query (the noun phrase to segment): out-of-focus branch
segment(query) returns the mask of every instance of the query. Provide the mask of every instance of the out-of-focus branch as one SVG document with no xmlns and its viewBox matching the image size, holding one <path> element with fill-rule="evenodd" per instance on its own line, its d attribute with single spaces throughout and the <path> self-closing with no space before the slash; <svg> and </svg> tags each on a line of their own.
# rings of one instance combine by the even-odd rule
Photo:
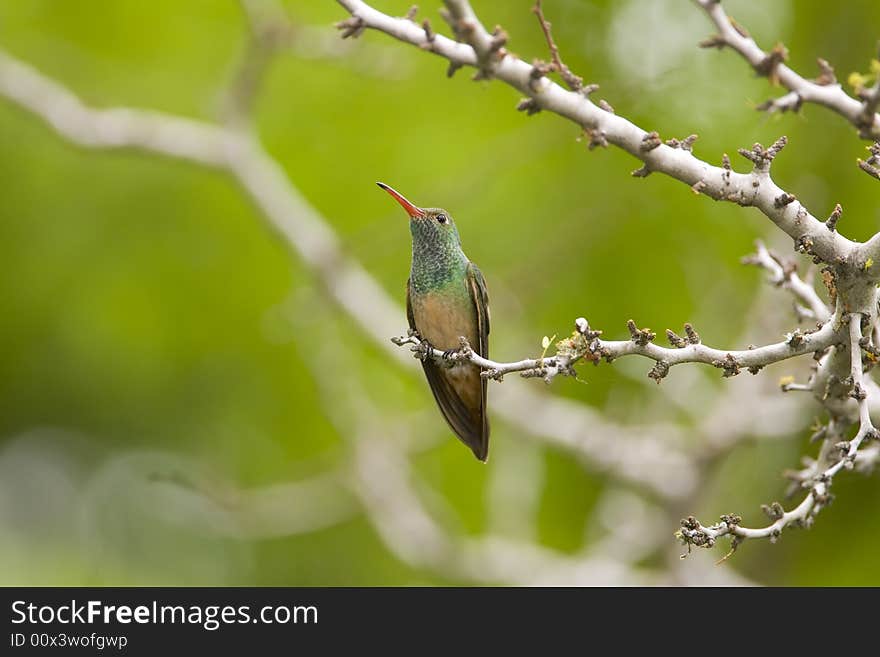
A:
<svg viewBox="0 0 880 657">
<path fill-rule="evenodd" d="M 222 103 L 223 121 L 234 127 L 247 127 L 255 100 L 268 66 L 279 49 L 293 40 L 293 27 L 279 3 L 266 0 L 241 0 L 240 4 L 247 20 L 250 29 L 244 48 L 244 52 L 238 59 L 236 68 Z"/>
<path fill-rule="evenodd" d="M 86 106 L 68 89 L 0 50 L 0 95 L 44 120 L 63 138 L 84 147 L 101 149 L 134 148 L 228 171 L 252 199 L 268 223 L 319 278 L 334 301 L 355 321 L 361 332 L 398 362 L 411 367 L 412 359 L 389 343 L 386 337 L 395 333 L 404 314 L 402 309 L 356 260 L 347 255 L 331 226 L 291 184 L 280 164 L 267 153 L 253 134 L 157 112 L 126 108 L 94 109 Z M 552 399 L 523 389 L 514 395 L 496 395 L 492 410 L 506 420 L 520 426 L 536 440 L 574 453 L 581 461 L 651 489 L 656 494 L 673 497 L 682 494 L 681 487 L 694 480 L 689 460 L 672 442 L 663 449 L 613 449 L 608 446 L 618 441 L 594 438 L 593 428 L 600 425 L 613 434 L 613 427 L 594 410 L 579 404 L 556 404 L 555 423 L 536 425 L 523 417 L 522 408 L 540 408 Z M 652 441 L 646 433 L 636 444 Z"/>
<path fill-rule="evenodd" d="M 356 36 L 366 29 L 375 29 L 448 59 L 453 67 L 477 66 L 480 77 L 491 77 L 509 84 L 528 96 L 518 108 L 532 114 L 548 109 L 579 124 L 590 137 L 592 146 L 614 144 L 642 160 L 645 165 L 633 174 L 642 177 L 658 171 L 691 185 L 694 192 L 758 208 L 795 241 L 795 248 L 830 266 L 823 271 L 835 307 L 868 317 L 873 328 L 877 303 L 875 259 L 880 262 L 880 233 L 865 244 L 854 243 L 837 234 L 838 208 L 826 223 L 814 218 L 792 195 L 776 187 L 769 175 L 770 164 L 787 142 L 783 137 L 767 149 L 757 143 L 751 150 L 740 149 L 740 153 L 755 165 L 750 174 L 736 174 L 725 154 L 721 167 L 713 167 L 692 156 L 693 138 L 663 142 L 656 132 L 647 133 L 614 113 L 608 103 L 593 104 L 589 98 L 596 85 L 567 91 L 545 78 L 549 72 L 562 70 L 560 54 L 539 6 L 535 9 L 555 63 L 530 65 L 502 50 L 486 65 L 485 46 L 487 35 L 466 0 L 447 0 L 446 5 L 468 19 L 452 24 L 458 41 L 452 41 L 400 19 L 384 15 L 360 0 L 337 0 L 353 16 L 339 24 L 345 36 Z M 527 376 L 540 376 L 548 380 L 560 374 L 572 374 L 572 364 L 580 359 L 596 361 L 634 354 L 651 358 L 657 363 L 648 375 L 660 381 L 672 365 L 683 362 L 705 362 L 724 370 L 725 376 L 733 376 L 746 366 L 753 374 L 764 365 L 812 351 L 820 361 L 809 385 L 805 386 L 835 417 L 849 414 L 841 374 L 853 346 L 842 331 L 840 312 L 833 314 L 808 285 L 781 272 L 781 281 L 808 304 L 809 312 L 825 319 L 817 332 L 792 331 L 783 342 L 749 350 L 727 352 L 702 346 L 698 338 L 683 338 L 668 330 L 667 336 L 674 348 L 666 349 L 653 344 L 654 333 L 629 322 L 630 341 L 604 341 L 581 319 L 571 339 L 558 343 L 556 356 L 505 363 L 483 360 L 464 343 L 458 352 L 443 354 L 411 335 L 394 340 L 399 344 L 411 344 L 421 358 L 473 361 L 491 379 L 517 370 Z M 793 522 L 808 523 L 825 503 L 826 484 L 823 478 L 799 507 L 788 513 L 781 511 L 773 526 L 759 531 L 740 527 L 738 517 L 725 515 L 722 526 L 705 528 L 692 518 L 684 523 L 681 536 L 688 544 L 713 545 L 717 536 L 732 533 L 737 541 L 746 537 L 773 536 Z M 778 75 L 782 52 L 778 51 L 764 63 L 770 76 Z M 820 478 L 835 474 L 843 460 L 819 472 Z M 862 431 L 848 444 L 856 452 Z M 758 264 L 768 267 L 772 261 L 758 255 Z M 461 48 L 461 40 L 471 44 L 470 51 Z"/>
<path fill-rule="evenodd" d="M 236 135 L 230 135 L 220 128 L 209 124 L 150 111 L 121 108 L 98 110 L 89 108 L 66 88 L 4 52 L 0 50 L 0 95 L 45 121 L 63 138 L 86 148 L 137 148 L 214 167 L 223 166 L 226 161 L 229 140 L 241 139 Z"/>
<path fill-rule="evenodd" d="M 854 244 L 836 232 L 827 230 L 796 198 L 776 185 L 770 177 L 770 164 L 787 142 L 784 137 L 767 149 L 756 143 L 752 149 L 740 149 L 740 153 L 755 165 L 750 173 L 734 172 L 726 156 L 721 167 L 713 166 L 695 157 L 692 150 L 693 138 L 663 142 L 657 132 L 648 132 L 615 113 L 607 103 L 594 104 L 589 97 L 596 85 L 589 85 L 577 91 L 568 91 L 547 78 L 548 69 L 538 64 L 530 64 L 501 49 L 487 69 L 480 54 L 490 36 L 477 20 L 462 19 L 457 35 L 466 38 L 468 45 L 428 31 L 406 19 L 388 16 L 360 0 L 337 0 L 352 16 L 338 24 L 344 36 L 356 36 L 366 29 L 373 29 L 445 58 L 456 67 L 471 66 L 513 87 L 528 97 L 517 108 L 532 114 L 545 109 L 573 121 L 590 135 L 591 143 L 604 146 L 612 144 L 626 151 L 645 164 L 633 174 L 643 177 L 653 172 L 660 172 L 689 185 L 695 193 L 758 209 L 795 240 L 800 249 L 830 263 L 850 252 Z M 445 3 L 468 17 L 474 12 L 465 0 Z"/>
<path fill-rule="evenodd" d="M 880 115 L 876 112 L 880 97 L 880 82 L 863 94 L 860 101 L 846 94 L 834 76 L 834 71 L 828 63 L 819 58 L 820 76 L 815 80 L 807 80 L 783 63 L 787 57 L 787 51 L 780 43 L 768 53 L 761 49 L 744 28 L 735 22 L 725 13 L 720 0 L 694 0 L 706 13 L 718 30 L 718 34 L 700 43 L 705 47 L 730 47 L 745 59 L 756 72 L 785 87 L 790 93 L 760 105 L 759 109 L 770 111 L 798 111 L 803 103 L 814 103 L 828 108 L 842 116 L 857 128 L 861 137 L 867 139 L 880 139 Z"/>
<path fill-rule="evenodd" d="M 337 39 L 323 26 L 300 25 L 290 20 L 284 6 L 277 0 L 239 0 L 249 28 L 241 56 L 237 60 L 230 82 L 221 101 L 221 119 L 230 127 L 248 129 L 254 105 L 268 68 L 278 55 L 289 53 L 301 59 L 312 60 L 330 59 L 337 60 L 361 73 L 384 78 L 398 78 L 409 68 L 406 62 L 393 58 L 391 50 L 384 46 L 372 44 L 355 44 Z"/>
<path fill-rule="evenodd" d="M 779 256 L 767 249 L 760 239 L 756 244 L 756 252 L 744 258 L 741 262 L 758 266 L 766 270 L 769 274 L 769 281 L 775 285 L 791 292 L 795 299 L 804 306 L 798 306 L 798 313 L 801 317 L 810 319 L 820 322 L 824 322 L 831 316 L 831 310 L 818 294 L 812 284 L 801 279 L 796 272 L 796 264 L 782 260 Z M 839 218 L 840 211 L 838 204 L 835 212 Z"/>
<path fill-rule="evenodd" d="M 598 545 L 586 553 L 567 555 L 526 540 L 515 540 L 491 533 L 478 538 L 466 536 L 447 527 L 442 519 L 448 517 L 440 496 L 434 495 L 422 477 L 414 476 L 411 458 L 406 449 L 408 435 L 417 427 L 402 420 L 399 411 L 380 410 L 362 391 L 368 384 L 369 373 L 350 364 L 355 362 L 353 346 L 342 338 L 342 332 L 328 321 L 321 331 L 323 341 L 308 352 L 306 362 L 319 389 L 321 404 L 327 416 L 348 448 L 343 473 L 367 518 L 389 551 L 411 567 L 433 572 L 447 578 L 475 583 L 501 583 L 527 585 L 599 585 L 616 583 L 659 583 L 665 580 L 663 573 L 635 565 L 644 554 L 637 549 L 629 551 L 609 551 Z M 619 518 L 617 530 L 607 532 L 607 540 L 620 540 L 622 531 L 636 533 L 645 526 L 633 527 L 633 522 L 642 518 Z M 655 536 L 642 539 L 640 546 L 649 549 L 663 539 Z M 525 511 L 524 521 L 534 523 L 537 517 L 534 509 Z M 347 369 L 347 375 L 341 381 L 336 372 Z"/>
<path fill-rule="evenodd" d="M 596 86 L 575 84 L 570 92 L 547 79 L 548 74 L 562 69 L 561 56 L 539 6 L 535 9 L 553 58 L 552 66 L 538 61 L 531 65 L 500 49 L 488 64 L 484 53 L 487 34 L 466 0 L 446 0 L 446 6 L 467 19 L 452 25 L 456 40 L 447 39 L 406 19 L 397 19 L 383 14 L 361 0 L 337 0 L 352 16 L 338 24 L 344 36 L 356 36 L 372 28 L 449 60 L 451 72 L 466 65 L 478 68 L 478 78 L 493 78 L 504 82 L 528 96 L 517 108 L 531 115 L 546 109 L 578 123 L 590 138 L 590 147 L 614 144 L 645 162 L 634 174 L 641 178 L 658 171 L 689 184 L 695 193 L 758 208 L 795 241 L 795 250 L 810 255 L 815 263 L 824 262 L 823 277 L 838 313 L 834 313 L 801 281 L 782 276 L 789 288 L 808 302 L 810 314 L 825 318 L 818 331 L 803 333 L 798 330 L 787 334 L 783 342 L 743 351 L 726 352 L 701 346 L 698 339 L 683 338 L 668 330 L 667 336 L 675 349 L 664 349 L 653 344 L 654 333 L 629 322 L 631 341 L 604 341 L 590 332 L 585 320 L 572 338 L 557 345 L 557 354 L 550 358 L 528 359 L 511 363 L 479 362 L 465 343 L 457 353 L 441 354 L 411 335 L 396 340 L 397 344 L 410 343 L 421 357 L 472 361 L 484 370 L 484 376 L 495 378 L 517 371 L 549 380 L 560 374 L 571 374 L 571 365 L 581 358 L 594 361 L 634 354 L 650 357 L 656 364 L 648 375 L 658 381 L 665 377 L 672 365 L 682 362 L 705 362 L 723 370 L 726 376 L 733 376 L 746 366 L 753 374 L 764 365 L 812 351 L 819 362 L 809 384 L 798 387 L 809 391 L 834 416 L 848 417 L 850 410 L 842 374 L 849 356 L 849 345 L 841 325 L 840 309 L 862 313 L 876 320 L 877 292 L 874 285 L 880 278 L 880 233 L 866 243 L 850 242 L 836 231 L 839 208 L 824 222 L 819 221 L 791 194 L 779 189 L 769 176 L 771 163 L 788 141 L 783 136 L 767 149 L 758 144 L 738 152 L 755 165 L 749 174 L 735 173 L 726 154 L 720 167 L 714 167 L 694 157 L 692 149 L 696 136 L 663 142 L 657 132 L 646 132 L 615 113 L 607 102 L 594 103 L 589 99 Z M 765 62 L 769 75 L 775 75 L 782 52 Z M 472 47 L 463 48 L 462 40 Z"/>
<path fill-rule="evenodd" d="M 476 583 L 509 583 L 523 585 L 597 585 L 658 584 L 664 581 L 662 574 L 637 567 L 606 552 L 583 555 L 565 555 L 531 543 L 490 536 L 478 538 L 456 538 L 448 534 L 434 519 L 422 503 L 409 481 L 410 468 L 402 453 L 381 436 L 388 432 L 382 431 L 380 435 L 362 433 L 355 439 L 355 490 L 364 505 L 368 517 L 390 550 L 405 563 L 417 568 L 425 568 L 444 576 Z"/>
<path fill-rule="evenodd" d="M 219 486 L 165 477 L 151 477 L 149 495 L 154 502 L 153 508 L 162 513 L 164 518 L 175 522 L 181 526 L 204 535 L 250 540 L 259 540 L 310 533 L 328 528 L 351 519 L 360 511 L 355 497 L 339 472 L 329 472 L 298 481 L 279 483 L 246 489 L 228 485 Z"/>
<path fill-rule="evenodd" d="M 693 458 L 686 451 L 687 427 L 660 421 L 627 424 L 611 421 L 601 412 L 583 404 L 557 396 L 533 392 L 526 386 L 501 385 L 493 390 L 492 400 L 493 408 L 503 407 L 502 418 L 531 435 L 540 436 L 542 444 L 562 450 L 575 456 L 589 469 L 600 471 L 633 487 L 647 492 L 663 500 L 680 500 L 690 494 L 699 484 L 700 472 Z"/>
</svg>

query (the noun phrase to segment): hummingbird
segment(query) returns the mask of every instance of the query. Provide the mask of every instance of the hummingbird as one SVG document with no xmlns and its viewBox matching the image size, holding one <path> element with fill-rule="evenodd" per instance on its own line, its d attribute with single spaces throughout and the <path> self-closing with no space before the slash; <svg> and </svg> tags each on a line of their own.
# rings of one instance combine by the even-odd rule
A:
<svg viewBox="0 0 880 657">
<path fill-rule="evenodd" d="M 378 186 L 390 194 L 409 215 L 412 240 L 412 263 L 406 289 L 406 307 L 409 326 L 429 346 L 451 353 L 460 347 L 460 337 L 465 337 L 475 352 L 488 359 L 488 337 L 490 326 L 488 294 L 484 278 L 479 268 L 463 253 L 459 233 L 451 216 L 445 209 L 417 207 L 388 185 L 378 182 Z M 477 366 L 469 362 L 451 364 L 439 363 L 426 357 L 421 362 L 429 385 L 441 412 L 456 436 L 471 449 L 478 460 L 485 462 L 488 456 L 489 424 L 486 409 L 487 383 Z"/>
</svg>

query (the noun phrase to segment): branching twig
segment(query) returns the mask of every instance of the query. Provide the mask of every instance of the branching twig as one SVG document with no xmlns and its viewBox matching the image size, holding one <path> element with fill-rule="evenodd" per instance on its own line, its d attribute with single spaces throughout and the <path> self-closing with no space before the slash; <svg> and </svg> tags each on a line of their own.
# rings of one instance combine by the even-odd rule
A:
<svg viewBox="0 0 880 657">
<path fill-rule="evenodd" d="M 741 55 L 759 74 L 764 75 L 788 89 L 790 93 L 762 105 L 758 108 L 770 111 L 797 111 L 803 103 L 815 103 L 826 107 L 844 117 L 858 129 L 861 137 L 867 139 L 880 139 L 880 114 L 876 114 L 877 104 L 880 100 L 880 90 L 875 88 L 861 102 L 845 93 L 834 76 L 833 69 L 823 60 L 818 60 L 821 74 L 816 81 L 807 80 L 784 64 L 785 50 L 779 45 L 769 53 L 762 50 L 750 36 L 727 15 L 718 0 L 694 0 L 698 6 L 703 8 L 718 30 L 718 34 L 703 42 L 703 46 L 729 47 Z"/>
<path fill-rule="evenodd" d="M 858 159 L 858 166 L 865 172 L 876 179 L 880 180 L 880 140 L 868 148 L 872 155 L 865 161 Z"/>
<path fill-rule="evenodd" d="M 736 173 L 729 167 L 715 167 L 695 157 L 692 151 L 664 144 L 655 133 L 645 131 L 625 118 L 591 102 L 584 94 L 564 89 L 542 75 L 535 77 L 533 65 L 509 54 L 493 63 L 491 76 L 513 87 L 530 98 L 520 109 L 551 111 L 572 121 L 589 133 L 601 135 L 602 142 L 617 146 L 643 161 L 648 172 L 662 172 L 717 200 L 724 200 L 759 209 L 807 252 L 830 264 L 853 249 L 853 243 L 834 232 L 829 231 L 792 195 L 779 188 L 769 176 L 770 163 L 785 142 L 781 140 L 768 149 L 756 144 L 752 149 L 739 151 L 755 164 L 751 173 Z M 380 31 L 400 40 L 420 47 L 427 42 L 424 30 L 404 19 L 397 19 L 376 10 L 361 0 L 337 0 L 341 5 L 366 28 Z M 457 66 L 480 66 L 479 50 L 436 33 L 431 43 L 430 51 Z M 474 33 L 470 40 L 479 44 L 490 38 L 477 21 L 469 21 Z M 452 3 L 468 16 L 474 15 L 467 2 L 460 0 Z"/>
<path fill-rule="evenodd" d="M 775 522 L 762 528 L 754 529 L 741 526 L 741 518 L 736 515 L 723 515 L 719 523 L 709 526 L 704 526 L 692 516 L 682 521 L 682 527 L 678 535 L 688 546 L 713 547 L 720 536 L 732 535 L 732 551 L 744 539 L 767 538 L 774 542 L 784 529 L 792 526 L 809 527 L 818 513 L 830 500 L 830 486 L 835 475 L 843 468 L 854 468 L 861 444 L 866 440 L 880 437 L 871 420 L 868 393 L 864 383 L 861 350 L 862 331 L 861 326 L 863 316 L 859 313 L 851 313 L 848 320 L 849 334 L 848 350 L 851 355 L 852 396 L 858 401 L 859 414 L 858 431 L 851 440 L 838 443 L 827 453 L 832 463 L 823 469 L 816 466 L 800 477 L 802 486 L 811 489 L 802 502 L 791 511 L 785 511 L 777 502 L 765 509 Z"/>
<path fill-rule="evenodd" d="M 819 322 L 825 322 L 830 316 L 831 312 L 828 306 L 819 296 L 813 286 L 800 278 L 796 272 L 796 264 L 784 262 L 767 249 L 760 239 L 756 244 L 756 253 L 743 259 L 744 263 L 758 266 L 766 270 L 770 275 L 770 283 L 790 291 L 797 301 L 804 304 L 809 312 L 809 317 Z"/>
<path fill-rule="evenodd" d="M 551 25 L 545 18 L 541 6 L 540 0 L 537 0 L 533 10 L 537 17 L 550 50 L 554 69 L 557 71 L 572 91 L 580 91 L 584 88 L 583 79 L 576 75 L 563 63 L 557 46 L 553 39 L 551 29 Z"/>
<path fill-rule="evenodd" d="M 403 312 L 357 262 L 346 256 L 332 228 L 302 197 L 253 135 L 206 123 L 142 110 L 89 108 L 67 89 L 0 51 L 0 94 L 48 122 L 62 137 L 88 148 L 135 148 L 218 168 L 231 174 L 254 201 L 270 223 L 319 277 L 334 299 L 375 343 L 384 344 Z M 458 41 L 448 39 L 407 19 L 391 19 L 359 1 L 340 0 L 354 15 L 342 25 L 345 35 L 354 36 L 371 27 L 444 56 L 452 66 L 476 66 L 480 76 L 497 78 L 527 94 L 533 109 L 548 109 L 578 123 L 600 143 L 617 145 L 645 162 L 645 172 L 661 171 L 712 197 L 757 207 L 796 240 L 796 247 L 826 262 L 846 279 L 847 308 L 867 307 L 867 285 L 880 276 L 867 262 L 880 247 L 880 236 L 863 246 L 849 241 L 810 215 L 793 196 L 778 188 L 769 178 L 770 163 L 785 143 L 782 139 L 766 150 L 759 145 L 742 152 L 755 166 L 747 175 L 733 172 L 728 162 L 716 168 L 694 157 L 689 147 L 664 143 L 656 133 L 647 133 L 613 112 L 607 104 L 593 105 L 584 93 L 568 92 L 533 71 L 537 68 L 506 53 L 503 29 L 488 33 L 465 0 L 447 0 L 448 18 Z M 644 435 L 641 444 L 623 428 L 604 422 L 593 410 L 519 389 L 495 395 L 494 410 L 546 444 L 559 446 L 633 484 L 640 484 L 670 500 L 693 492 L 699 480 L 693 459 L 682 453 L 674 439 Z M 657 362 L 651 375 L 659 381 L 673 364 L 687 362 L 709 363 L 732 376 L 743 366 L 752 369 L 793 356 L 830 349 L 820 364 L 821 374 L 831 377 L 849 350 L 832 346 L 842 340 L 837 314 L 812 333 L 793 332 L 782 342 L 755 349 L 729 352 L 705 347 L 690 326 L 684 338 L 671 334 L 675 349 L 654 346 L 652 332 L 630 325 L 631 340 L 605 341 L 583 321 L 552 357 L 503 364 L 478 358 L 466 344 L 451 359 L 471 361 L 497 379 L 509 372 L 525 372 L 548 379 L 570 372 L 576 360 L 612 359 L 625 355 L 642 355 Z M 550 564 L 554 573 L 558 558 L 542 551 L 537 562 L 525 557 L 536 552 L 534 546 L 499 546 L 492 541 L 464 543 L 447 552 L 448 540 L 440 534 L 431 552 L 418 553 L 423 546 L 398 535 L 418 513 L 388 519 L 381 485 L 391 486 L 393 495 L 405 489 L 391 485 L 387 468 L 367 466 L 358 454 L 356 465 L 372 472 L 369 491 L 359 493 L 380 532 L 399 519 L 404 523 L 390 529 L 402 557 L 478 580 L 486 563 L 498 558 L 517 569 L 498 569 L 499 579 L 536 580 L 522 564 Z M 858 451 L 866 434 L 847 443 L 851 464 L 867 468 L 879 459 L 874 446 Z M 871 385 L 853 368 L 850 377 L 862 416 L 866 416 Z M 818 474 L 830 477 L 810 490 L 815 498 L 807 515 L 812 518 L 824 502 L 817 492 L 840 468 L 833 465 Z M 574 578 L 575 568 L 590 562 L 562 560 L 558 572 Z M 414 335 L 399 339 L 420 349 L 427 358 L 442 356 L 435 350 L 428 351 Z M 564 68 L 545 22 L 541 22 L 559 68 Z M 402 362 L 404 354 L 389 347 L 386 353 Z M 702 528 L 708 540 L 722 534 L 710 528 Z M 611 569 L 608 560 L 596 560 L 596 568 Z M 245 94 L 252 99 L 256 86 Z"/>
<path fill-rule="evenodd" d="M 818 221 L 794 196 L 775 185 L 769 175 L 770 166 L 787 141 L 784 136 L 768 148 L 758 144 L 738 152 L 755 165 L 749 174 L 735 173 L 726 154 L 719 168 L 695 158 L 690 147 L 695 137 L 688 138 L 686 149 L 676 140 L 663 141 L 656 131 L 646 132 L 612 111 L 607 104 L 594 105 L 586 94 L 565 90 L 545 77 L 550 68 L 539 62 L 531 65 L 509 54 L 492 64 L 492 75 L 528 96 L 517 108 L 532 114 L 545 109 L 576 122 L 590 137 L 592 145 L 617 145 L 645 163 L 633 174 L 641 177 L 659 171 L 691 186 L 693 192 L 759 209 L 794 240 L 795 250 L 812 256 L 814 262 L 829 265 L 822 272 L 837 311 L 834 316 L 812 289 L 768 254 L 759 253 L 756 263 L 765 267 L 808 306 L 808 312 L 820 320 L 820 328 L 813 332 L 792 331 L 783 342 L 742 351 L 722 351 L 704 346 L 689 325 L 686 339 L 667 330 L 673 350 L 656 346 L 653 332 L 629 324 L 631 341 L 603 341 L 596 332 L 587 339 L 587 322 L 567 341 L 559 342 L 556 356 L 505 363 L 478 359 L 466 344 L 450 360 L 468 360 L 482 369 L 485 377 L 497 378 L 515 371 L 549 380 L 560 374 L 570 374 L 576 360 L 610 360 L 625 355 L 642 355 L 656 361 L 648 375 L 659 382 L 675 363 L 704 362 L 723 370 L 725 376 L 735 376 L 745 366 L 754 374 L 765 365 L 805 353 L 814 353 L 819 363 L 807 387 L 832 414 L 848 412 L 842 372 L 849 357 L 849 344 L 841 328 L 840 309 L 861 310 L 872 317 L 876 317 L 877 293 L 874 285 L 880 278 L 880 268 L 873 265 L 880 260 L 880 233 L 864 244 L 845 239 L 836 231 L 839 209 L 825 222 Z M 722 34 L 711 45 L 729 45 L 732 30 L 746 50 L 759 57 L 752 62 L 757 71 L 786 84 L 807 84 L 782 64 L 787 54 L 781 45 L 767 55 L 741 30 L 724 17 Z M 425 43 L 425 33 L 377 11 L 361 0 L 337 0 L 364 28 L 378 30 L 419 47 Z M 776 526 L 761 531 L 739 528 L 739 518 L 725 515 L 724 527 L 703 528 L 695 519 L 687 521 L 682 531 L 687 544 L 712 545 L 719 534 L 734 533 L 735 540 L 758 535 L 775 535 Z M 470 35 L 471 50 L 434 33 L 429 51 L 449 60 L 452 65 L 483 67 L 479 34 Z M 808 501 L 778 520 L 783 526 L 817 512 L 824 503 L 820 488 L 814 488 Z M 838 109 L 859 110 L 859 103 L 837 90 L 830 95 L 814 98 Z M 423 358 L 438 358 L 442 354 L 422 344 L 415 335 L 397 339 L 398 344 L 412 344 Z M 553 69 L 563 66 L 545 20 L 538 7 L 539 20 L 554 59 Z M 475 17 L 466 0 L 451 2 L 468 15 Z M 708 11 L 718 3 L 700 2 Z M 469 23 L 479 33 L 479 20 Z M 825 66 L 822 75 L 827 78 L 830 67 Z"/>
</svg>

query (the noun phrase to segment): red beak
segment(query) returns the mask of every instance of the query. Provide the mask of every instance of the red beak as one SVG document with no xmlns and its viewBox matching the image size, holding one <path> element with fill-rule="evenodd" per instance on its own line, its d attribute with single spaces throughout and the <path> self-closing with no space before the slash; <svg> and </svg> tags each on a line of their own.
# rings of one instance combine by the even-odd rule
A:
<svg viewBox="0 0 880 657">
<path fill-rule="evenodd" d="M 389 186 L 381 182 L 377 182 L 377 185 L 390 194 L 406 211 L 411 218 L 423 217 L 427 216 L 424 210 L 416 206 L 406 199 L 405 197 Z"/>
</svg>

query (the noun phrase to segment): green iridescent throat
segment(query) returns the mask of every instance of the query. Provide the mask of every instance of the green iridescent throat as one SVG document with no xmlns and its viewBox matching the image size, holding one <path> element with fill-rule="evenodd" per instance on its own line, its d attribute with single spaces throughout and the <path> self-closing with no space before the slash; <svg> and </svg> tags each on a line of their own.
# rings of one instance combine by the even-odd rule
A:
<svg viewBox="0 0 880 657">
<path fill-rule="evenodd" d="M 411 291 L 417 294 L 438 291 L 464 279 L 469 261 L 461 249 L 459 235 L 454 225 L 442 225 L 431 219 L 415 219 L 410 222 L 412 237 L 412 262 L 410 278 Z"/>
</svg>

